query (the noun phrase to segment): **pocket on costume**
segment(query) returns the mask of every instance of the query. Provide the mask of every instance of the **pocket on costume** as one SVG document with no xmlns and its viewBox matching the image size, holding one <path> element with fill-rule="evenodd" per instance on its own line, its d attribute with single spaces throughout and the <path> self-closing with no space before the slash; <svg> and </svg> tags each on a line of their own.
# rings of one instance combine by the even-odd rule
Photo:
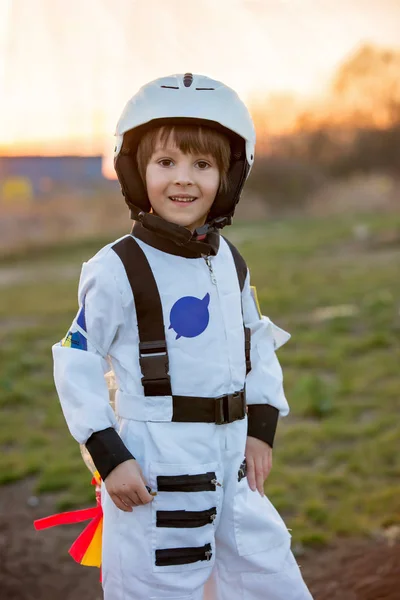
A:
<svg viewBox="0 0 400 600">
<path fill-rule="evenodd" d="M 238 475 L 237 487 L 233 502 L 234 526 L 235 536 L 238 554 L 244 556 L 266 551 L 280 545 L 289 540 L 291 536 L 284 522 L 278 512 L 266 496 L 262 497 L 257 490 L 253 493 L 248 484 L 247 475 L 244 462 L 239 468 Z"/>
<path fill-rule="evenodd" d="M 152 514 L 152 537 L 153 571 L 160 572 L 180 572 L 204 568 L 211 569 L 215 559 L 215 524 L 221 504 L 221 493 L 220 470 L 217 463 L 197 464 L 198 465 L 150 463 L 148 483 L 158 493 L 151 504 Z"/>
<path fill-rule="evenodd" d="M 205 473 L 178 475 L 163 475 L 157 476 L 157 490 L 161 492 L 190 492 L 215 491 L 218 484 L 219 483 L 216 478 L 216 473 L 213 471 Z"/>
<path fill-rule="evenodd" d="M 193 563 L 200 561 L 209 561 L 212 556 L 211 544 L 209 543 L 201 547 L 188 547 L 178 548 L 162 549 L 156 550 L 156 566 L 162 566 L 179 565 Z"/>
<path fill-rule="evenodd" d="M 156 511 L 156 526 L 159 527 L 184 528 L 192 528 L 201 527 L 213 522 L 216 517 L 216 507 L 214 507 L 201 511 L 188 511 L 184 510 L 170 511 Z"/>
</svg>

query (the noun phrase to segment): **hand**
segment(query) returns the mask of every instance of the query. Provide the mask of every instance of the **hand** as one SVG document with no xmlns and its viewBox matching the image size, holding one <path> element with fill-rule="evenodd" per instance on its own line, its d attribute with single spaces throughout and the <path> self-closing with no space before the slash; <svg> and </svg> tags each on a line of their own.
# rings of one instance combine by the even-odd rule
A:
<svg viewBox="0 0 400 600">
<path fill-rule="evenodd" d="M 146 488 L 146 483 L 140 467 L 136 460 L 130 459 L 120 464 L 111 471 L 104 481 L 107 491 L 116 506 L 120 509 L 127 512 L 132 512 L 132 507 L 149 503 L 153 500 L 153 497 Z"/>
<path fill-rule="evenodd" d="M 258 490 L 261 496 L 264 496 L 264 483 L 268 476 L 272 467 L 272 448 L 265 442 L 248 435 L 246 444 L 245 453 L 247 468 L 247 478 L 249 486 L 252 491 Z"/>
</svg>

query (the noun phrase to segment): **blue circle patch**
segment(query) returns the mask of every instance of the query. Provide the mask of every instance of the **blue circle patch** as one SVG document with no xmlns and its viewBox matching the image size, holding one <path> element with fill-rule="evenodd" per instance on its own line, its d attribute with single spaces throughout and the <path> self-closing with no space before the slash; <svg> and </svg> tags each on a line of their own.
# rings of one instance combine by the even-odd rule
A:
<svg viewBox="0 0 400 600">
<path fill-rule="evenodd" d="M 210 300 L 210 296 L 208 292 L 203 299 L 190 296 L 183 297 L 176 302 L 172 308 L 170 314 L 170 324 L 169 329 L 173 329 L 177 334 L 176 339 L 183 337 L 192 338 L 197 336 L 204 332 L 208 325 L 209 321 L 209 313 L 208 308 Z"/>
</svg>

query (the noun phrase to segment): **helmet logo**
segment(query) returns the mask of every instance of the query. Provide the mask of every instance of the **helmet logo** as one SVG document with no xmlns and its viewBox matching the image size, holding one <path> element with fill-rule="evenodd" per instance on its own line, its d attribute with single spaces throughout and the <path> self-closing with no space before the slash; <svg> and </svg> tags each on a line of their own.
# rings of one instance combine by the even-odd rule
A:
<svg viewBox="0 0 400 600">
<path fill-rule="evenodd" d="M 183 78 L 183 82 L 185 87 L 189 87 L 192 85 L 193 81 L 193 74 L 191 73 L 186 73 Z"/>
</svg>

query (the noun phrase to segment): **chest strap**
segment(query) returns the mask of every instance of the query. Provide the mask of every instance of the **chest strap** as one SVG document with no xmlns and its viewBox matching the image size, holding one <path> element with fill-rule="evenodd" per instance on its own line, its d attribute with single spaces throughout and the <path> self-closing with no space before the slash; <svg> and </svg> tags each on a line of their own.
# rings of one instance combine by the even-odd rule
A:
<svg viewBox="0 0 400 600">
<path fill-rule="evenodd" d="M 145 396 L 171 396 L 172 394 L 169 372 L 169 364 L 164 325 L 162 306 L 157 285 L 150 266 L 144 253 L 133 237 L 129 236 L 120 241 L 112 247 L 123 263 L 133 294 L 137 316 L 139 339 L 139 358 L 142 375 L 142 381 Z"/>
<path fill-rule="evenodd" d="M 233 257 L 238 278 L 240 290 L 242 293 L 244 286 L 247 275 L 247 265 L 244 259 L 238 250 L 228 239 L 224 237 L 224 239 L 229 247 Z M 243 321 L 244 326 L 245 346 L 246 368 L 246 377 L 251 369 L 250 350 L 251 352 L 251 332 L 250 328 L 246 327 Z M 242 306 L 242 315 L 243 313 L 243 304 Z"/>
<path fill-rule="evenodd" d="M 112 247 L 123 263 L 132 290 L 137 316 L 139 339 L 139 358 L 142 375 L 142 383 L 145 396 L 172 396 L 172 392 L 169 371 L 169 363 L 162 307 L 159 291 L 152 271 L 144 252 L 131 235 L 118 242 Z M 250 329 L 245 327 L 245 342 L 246 376 L 251 369 L 250 356 Z M 232 251 L 234 258 L 240 285 L 243 280 L 243 264 L 240 262 L 241 275 L 239 275 L 239 260 Z M 243 260 L 236 250 L 237 255 Z M 229 244 L 231 251 L 233 246 Z"/>
</svg>

